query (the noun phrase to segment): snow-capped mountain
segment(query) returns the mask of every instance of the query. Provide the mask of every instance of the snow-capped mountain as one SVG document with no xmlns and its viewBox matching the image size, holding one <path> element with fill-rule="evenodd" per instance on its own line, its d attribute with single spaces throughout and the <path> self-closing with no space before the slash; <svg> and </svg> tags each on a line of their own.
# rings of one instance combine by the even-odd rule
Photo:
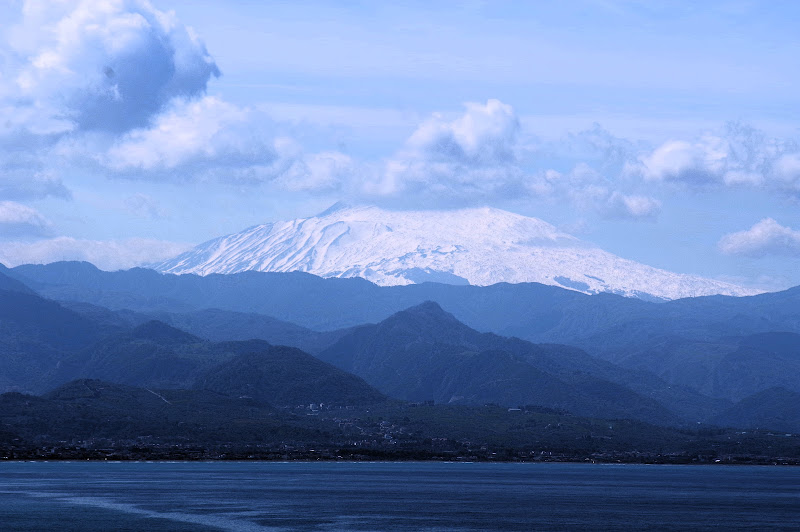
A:
<svg viewBox="0 0 800 532">
<path fill-rule="evenodd" d="M 610 292 L 631 296 L 670 299 L 711 294 L 748 295 L 756 292 L 735 285 L 695 276 L 672 273 L 618 257 L 560 231 L 544 221 L 492 208 L 476 208 L 441 211 L 390 211 L 371 206 L 352 207 L 338 204 L 316 216 L 255 226 L 238 233 L 214 239 L 154 267 L 161 272 L 183 274 L 235 273 L 248 270 L 282 272 L 303 271 L 325 277 L 362 277 L 380 285 L 398 285 L 431 281 L 458 284 L 487 285 L 502 282 L 514 283 L 535 282 L 568 288 L 587 293 Z"/>
</svg>

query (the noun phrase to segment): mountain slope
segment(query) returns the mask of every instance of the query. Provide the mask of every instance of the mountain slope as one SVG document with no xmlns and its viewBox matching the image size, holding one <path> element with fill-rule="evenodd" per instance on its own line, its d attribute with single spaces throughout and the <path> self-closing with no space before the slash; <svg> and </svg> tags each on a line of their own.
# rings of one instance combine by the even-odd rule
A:
<svg viewBox="0 0 800 532">
<path fill-rule="evenodd" d="M 103 438 L 131 440 L 142 437 L 147 441 L 175 442 L 184 444 L 187 440 L 199 445 L 222 441 L 253 441 L 262 442 L 301 438 L 315 439 L 320 433 L 298 426 L 279 414 L 269 405 L 245 399 L 227 397 L 210 391 L 194 390 L 151 390 L 87 379 L 81 379 L 64 384 L 41 397 L 10 393 L 0 395 L 0 426 L 11 428 L 13 433 L 27 442 L 58 441 Z"/>
<path fill-rule="evenodd" d="M 29 290 L 0 290 L 0 391 L 41 389 L 43 376 L 52 371 L 71 354 L 117 332 L 116 328 L 99 324 L 52 301 L 40 297 Z"/>
<path fill-rule="evenodd" d="M 36 293 L 26 285 L 8 274 L 14 275 L 8 268 L 1 264 L 0 265 L 0 290 L 30 294 L 34 294 Z"/>
<path fill-rule="evenodd" d="M 492 402 L 507 406 L 532 404 L 568 410 L 580 415 L 603 415 L 607 417 L 629 417 L 667 423 L 676 423 L 677 417 L 653 399 L 638 394 L 627 387 L 604 378 L 597 366 L 607 367 L 612 365 L 593 359 L 585 353 L 563 346 L 544 346 L 475 331 L 461 323 L 434 303 L 428 302 L 396 314 L 378 324 L 359 327 L 332 346 L 319 354 L 320 358 L 362 377 L 369 383 L 390 396 L 415 401 L 432 399 L 438 402 L 476 404 Z"/>
<path fill-rule="evenodd" d="M 712 419 L 711 422 L 720 426 L 735 426 L 745 428 L 759 428 L 800 433 L 800 393 L 777 387 L 773 387 L 748 397 L 736 404 L 728 410 Z"/>
<path fill-rule="evenodd" d="M 162 388 L 188 388 L 201 372 L 236 355 L 239 351 L 205 341 L 159 322 L 150 321 L 133 329 L 105 339 L 64 359 L 48 377 L 45 383 L 46 387 L 56 386 L 75 379 L 86 378 L 95 379 L 132 386 L 144 386 Z M 267 348 L 268 344 L 261 342 L 260 348 Z"/>
<path fill-rule="evenodd" d="M 295 348 L 280 346 L 271 346 L 257 352 L 242 354 L 213 368 L 199 378 L 193 387 L 236 397 L 246 396 L 258 401 L 280 406 L 294 406 L 302 404 L 319 403 L 346 405 L 360 405 L 377 403 L 386 399 L 360 378 L 339 369 Z"/>
<path fill-rule="evenodd" d="M 780 387 L 800 393 L 800 381 L 796 378 L 800 371 L 800 334 L 785 332 L 770 332 L 745 336 L 725 337 L 701 341 L 672 336 L 652 339 L 634 348 L 629 347 L 622 352 L 626 355 L 617 362 L 626 367 L 645 369 L 654 373 L 672 384 L 690 387 L 708 396 L 738 401 L 769 388 Z"/>
<path fill-rule="evenodd" d="M 456 284 L 488 285 L 503 282 L 515 283 L 533 282 L 564 287 L 586 293 L 610 292 L 647 298 L 669 299 L 710 294 L 746 295 L 754 292 L 734 285 L 694 276 L 671 273 L 618 257 L 560 231 L 544 221 L 492 208 L 466 209 L 447 211 L 388 211 L 373 207 L 334 206 L 316 217 L 264 224 L 209 241 L 183 254 L 154 266 L 159 272 L 184 274 L 233 273 L 252 270 L 280 272 L 303 271 L 326 277 L 361 277 L 381 285 L 402 285 L 429 281 Z"/>
<path fill-rule="evenodd" d="M 378 322 L 402 310 L 429 300 L 435 301 L 469 327 L 539 343 L 553 343 L 574 345 L 597 357 L 631 369 L 652 373 L 674 385 L 692 387 L 697 393 L 729 402 L 774 386 L 796 389 L 790 379 L 796 372 L 798 362 L 777 351 L 764 355 L 758 344 L 740 347 L 735 338 L 776 332 L 800 334 L 800 287 L 778 292 L 745 297 L 711 296 L 656 303 L 604 293 L 592 295 L 534 283 L 463 286 L 429 283 L 401 286 L 381 287 L 359 278 L 323 278 L 304 273 L 243 272 L 238 274 L 205 276 L 160 274 L 151 270 L 138 269 L 106 273 L 86 263 L 15 266 L 8 273 L 47 297 L 88 302 L 119 310 L 128 308 L 147 313 L 197 311 L 208 307 L 237 312 L 261 313 L 315 330 L 331 330 Z M 722 405 L 697 410 L 697 402 L 679 390 L 664 389 L 658 377 L 652 387 L 646 384 L 651 377 L 641 379 L 636 391 L 670 405 L 680 404 L 683 417 L 703 419 L 702 411 L 711 414 Z M 212 322 L 198 320 L 196 333 L 204 336 L 215 329 Z M 247 336 L 247 328 L 234 328 L 240 338 Z M 796 352 L 800 352 L 800 341 L 794 340 Z M 288 329 L 282 339 L 292 341 Z M 235 325 L 235 315 L 224 318 Z M 716 362 L 737 351 L 722 364 Z M 632 386 L 636 383 L 626 379 L 623 383 Z M 313 341 L 318 348 L 326 343 Z M 311 350 L 311 343 L 300 347 Z"/>
<path fill-rule="evenodd" d="M 480 333 L 464 324 L 433 302 L 429 301 L 400 312 L 374 326 L 356 328 L 347 340 L 320 354 L 322 358 L 339 357 L 330 361 L 342 367 L 350 367 L 349 371 L 358 372 L 352 365 L 359 349 L 380 353 L 384 357 L 405 345 L 419 345 L 429 348 L 433 345 L 459 346 L 461 350 L 504 352 L 566 382 L 599 395 L 616 396 L 615 400 L 622 402 L 631 398 L 631 391 L 657 402 L 684 419 L 694 421 L 702 420 L 730 405 L 724 400 L 712 399 L 686 387 L 669 384 L 646 371 L 624 368 L 592 356 L 580 349 L 560 344 L 536 344 L 517 338 L 505 337 L 490 333 Z M 381 327 L 386 345 L 374 343 L 353 349 L 343 348 L 347 342 L 359 337 L 372 335 Z M 404 353 L 397 353 L 398 358 L 402 359 Z"/>
<path fill-rule="evenodd" d="M 371 404 L 384 400 L 383 396 L 360 379 L 295 348 L 271 345 L 261 340 L 218 342 L 207 341 L 158 321 L 153 320 L 102 341 L 66 358 L 44 380 L 46 386 L 57 386 L 75 379 L 97 379 L 122 385 L 163 389 L 194 388 L 237 397 L 244 396 L 282 406 L 320 402 L 342 404 Z"/>
</svg>

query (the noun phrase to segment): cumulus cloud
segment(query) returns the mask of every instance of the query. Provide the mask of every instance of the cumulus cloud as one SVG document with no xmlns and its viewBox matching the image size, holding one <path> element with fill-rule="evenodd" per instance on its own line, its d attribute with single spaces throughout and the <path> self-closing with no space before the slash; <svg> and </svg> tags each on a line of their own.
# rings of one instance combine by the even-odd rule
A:
<svg viewBox="0 0 800 532">
<path fill-rule="evenodd" d="M 29 236 L 42 236 L 50 233 L 52 226 L 51 222 L 39 212 L 31 207 L 10 201 L 0 201 L 0 236 L 6 238 L 10 237 Z"/>
<path fill-rule="evenodd" d="M 21 21 L 9 31 L 10 39 L 0 52 L 3 68 L 0 78 L 0 148 L 17 147 L 0 152 L 0 191 L 5 197 L 20 199 L 53 196 L 69 197 L 69 192 L 53 169 L 73 165 L 115 177 L 177 182 L 213 180 L 239 185 L 271 183 L 275 187 L 296 191 L 340 190 L 355 171 L 356 162 L 338 151 L 307 153 L 260 110 L 238 106 L 204 94 L 209 80 L 221 73 L 200 39 L 171 13 L 161 12 L 145 0 L 80 0 L 69 2 L 58 0 L 24 2 Z M 128 206 L 141 212 L 147 206 Z"/>
<path fill-rule="evenodd" d="M 191 29 L 179 23 L 173 14 L 156 10 L 147 0 L 82 0 L 75 2 L 31 0 L 24 3 L 22 21 L 11 30 L 10 48 L 6 54 L 15 66 L 16 75 L 6 81 L 6 100 L 13 102 L 17 116 L 28 117 L 23 123 L 30 131 L 56 133 L 78 129 L 119 132 L 143 126 L 175 97 L 192 97 L 203 93 L 210 78 L 219 75 L 219 70 L 203 44 Z"/>
<path fill-rule="evenodd" d="M 730 255 L 739 255 L 753 257 L 761 257 L 769 255 L 800 256 L 800 232 L 781 225 L 772 218 L 765 218 L 747 230 L 733 233 L 726 235 L 719 241 L 718 246 L 723 253 Z"/>
<path fill-rule="evenodd" d="M 48 263 L 65 260 L 88 261 L 102 269 L 109 270 L 125 269 L 155 263 L 178 255 L 191 247 L 187 244 L 143 238 L 135 238 L 105 241 L 78 239 L 63 236 L 55 238 L 29 242 L 18 241 L 4 242 L 0 249 L 0 262 L 9 266 L 33 263 Z"/>
<path fill-rule="evenodd" d="M 156 10 L 147 0 L 31 0 L 22 3 L 21 19 L 15 24 L 11 20 L 0 49 L 0 196 L 11 199 L 26 199 L 50 196 L 69 198 L 70 194 L 58 171 L 70 161 L 76 149 L 86 151 L 85 144 L 92 138 L 93 147 L 103 151 L 102 138 L 111 139 L 129 130 L 146 126 L 176 100 L 202 97 L 210 77 L 219 75 L 219 70 L 194 32 L 177 21 L 173 14 Z"/>
<path fill-rule="evenodd" d="M 653 219 L 657 217 L 661 210 L 661 202 L 651 197 L 639 195 L 627 195 L 615 191 L 610 194 L 601 208 L 606 216 L 612 218 L 647 219 Z"/>
<path fill-rule="evenodd" d="M 795 196 L 800 195 L 800 149 L 796 152 L 782 154 L 775 162 L 773 166 L 773 174 L 776 184 L 784 190 Z"/>
<path fill-rule="evenodd" d="M 519 122 L 511 106 L 491 98 L 485 105 L 474 103 L 465 104 L 466 110 L 463 115 L 452 121 L 445 120 L 441 115 L 437 114 L 419 126 L 407 141 L 407 149 L 411 155 L 423 156 L 434 161 L 468 163 L 476 165 L 492 165 L 515 161 L 514 149 L 519 129 Z"/>
<path fill-rule="evenodd" d="M 435 114 L 419 126 L 395 155 L 387 161 L 383 169 L 366 180 L 362 192 L 368 197 L 388 198 L 401 197 L 436 204 L 483 203 L 494 200 L 514 200 L 536 197 L 570 202 L 581 210 L 593 212 L 610 219 L 653 220 L 660 214 L 661 202 L 647 195 L 632 192 L 636 184 L 635 180 L 622 181 L 624 165 L 636 160 L 637 146 L 633 143 L 617 138 L 595 123 L 591 129 L 571 134 L 556 141 L 521 140 L 519 121 L 512 107 L 497 100 L 489 100 L 485 104 L 468 103 L 460 116 L 448 119 L 441 114 Z"/>
<path fill-rule="evenodd" d="M 426 191 L 438 195 L 469 196 L 479 193 L 494 194 L 523 186 L 524 175 L 519 167 L 516 152 L 519 122 L 511 106 L 496 100 L 488 100 L 486 104 L 472 103 L 465 104 L 465 112 L 456 119 L 449 120 L 437 113 L 421 124 L 407 140 L 404 147 L 387 163 L 384 172 L 368 191 L 381 195 Z"/>
<path fill-rule="evenodd" d="M 274 151 L 257 136 L 247 136 L 236 130 L 242 125 L 247 128 L 248 116 L 246 111 L 214 97 L 206 97 L 199 100 L 179 100 L 172 103 L 170 108 L 156 118 L 151 126 L 134 130 L 119 138 L 101 157 L 100 162 L 109 169 L 120 172 L 133 172 L 138 174 L 161 173 L 192 166 L 198 167 L 210 164 L 223 164 L 227 162 L 233 166 L 248 166 L 265 159 L 272 159 Z"/>
<path fill-rule="evenodd" d="M 691 143 L 683 141 L 668 141 L 641 159 L 644 166 L 644 178 L 652 180 L 674 180 L 692 182 L 709 183 L 724 179 L 726 153 L 722 147 L 722 140 L 713 136 L 696 143 Z"/>
<path fill-rule="evenodd" d="M 176 100 L 147 127 L 133 130 L 120 137 L 105 151 L 98 156 L 91 145 L 84 145 L 84 155 L 115 175 L 131 179 L 146 179 L 168 181 L 190 181 L 215 180 L 226 183 L 254 185 L 268 183 L 285 190 L 296 191 L 317 191 L 340 190 L 357 172 L 355 162 L 347 155 L 334 150 L 307 154 L 299 143 L 280 133 L 280 128 L 264 113 L 255 109 L 239 107 L 214 97 L 207 96 L 196 100 Z"/>
<path fill-rule="evenodd" d="M 800 149 L 794 142 L 769 138 L 754 128 L 738 124 L 729 124 L 723 135 L 707 134 L 695 140 L 671 140 L 640 156 L 637 162 L 628 166 L 628 172 L 640 175 L 649 182 L 680 182 L 693 186 L 707 187 L 712 186 L 752 186 L 769 188 L 781 192 L 800 193 Z"/>
<path fill-rule="evenodd" d="M 307 150 L 288 134 L 292 127 L 274 122 L 262 109 L 239 106 L 205 94 L 208 82 L 220 72 L 201 40 L 172 14 L 160 11 L 145 0 L 33 0 L 23 3 L 21 20 L 10 28 L 8 41 L 0 52 L 0 193 L 4 198 L 20 200 L 50 196 L 71 197 L 60 173 L 63 167 L 111 177 L 176 182 L 203 182 L 212 180 L 241 187 L 259 186 L 293 192 L 332 193 L 361 200 L 396 198 L 427 199 L 431 204 L 477 202 L 544 196 L 572 199 L 610 217 L 647 218 L 657 213 L 657 202 L 618 187 L 611 177 L 633 149 L 598 126 L 575 135 L 565 144 L 575 149 L 554 156 L 574 160 L 586 157 L 607 178 L 601 183 L 584 183 L 572 176 L 577 172 L 547 166 L 547 153 L 521 146 L 519 121 L 512 107 L 498 100 L 466 104 L 462 114 L 452 117 L 436 114 L 421 123 L 394 155 L 382 161 L 361 162 L 340 151 L 328 149 Z M 127 199 L 124 207 L 135 215 L 155 219 L 164 215 L 152 202 L 138 196 Z M 552 178 L 569 174 L 569 179 Z"/>
</svg>

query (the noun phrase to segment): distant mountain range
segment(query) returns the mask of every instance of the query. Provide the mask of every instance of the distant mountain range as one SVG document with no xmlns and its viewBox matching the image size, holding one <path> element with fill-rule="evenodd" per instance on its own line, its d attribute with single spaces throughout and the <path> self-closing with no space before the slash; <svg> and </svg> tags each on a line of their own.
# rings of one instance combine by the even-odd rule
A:
<svg viewBox="0 0 800 532">
<path fill-rule="evenodd" d="M 88 378 L 152 389 L 197 389 L 279 405 L 342 401 L 348 404 L 373 404 L 385 397 L 413 401 L 471 405 L 494 403 L 505 406 L 536 405 L 598 418 L 632 418 L 671 426 L 703 422 L 800 430 L 795 404 L 788 400 L 800 392 L 796 375 L 800 365 L 800 289 L 747 297 L 716 296 L 657 303 L 607 294 L 589 295 L 536 283 L 500 284 L 486 287 L 425 283 L 416 285 L 380 287 L 361 279 L 324 279 L 309 274 L 246 272 L 228 275 L 170 275 L 142 269 L 106 273 L 87 263 L 59 263 L 43 266 L 28 265 L 0 271 L 0 323 L 0 387 L 40 392 L 74 379 Z"/>
<path fill-rule="evenodd" d="M 731 284 L 696 276 L 672 273 L 621 258 L 558 230 L 544 221 L 492 208 L 481 208 L 441 211 L 389 211 L 370 206 L 353 207 L 339 204 L 314 217 L 264 224 L 206 242 L 183 254 L 152 267 L 163 273 L 226 274 L 248 271 L 281 272 L 301 271 L 325 277 L 360 277 L 384 286 L 429 282 L 486 286 L 498 283 L 534 282 L 567 288 L 589 294 L 606 292 L 648 299 L 673 299 L 715 294 L 734 295 L 751 295 L 758 292 Z"/>
</svg>

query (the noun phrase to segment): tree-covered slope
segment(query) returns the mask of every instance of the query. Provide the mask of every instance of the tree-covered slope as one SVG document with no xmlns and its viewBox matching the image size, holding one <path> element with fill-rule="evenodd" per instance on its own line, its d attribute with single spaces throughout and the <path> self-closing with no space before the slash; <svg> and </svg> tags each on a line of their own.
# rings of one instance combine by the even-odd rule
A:
<svg viewBox="0 0 800 532">
<path fill-rule="evenodd" d="M 368 382 L 390 396 L 415 401 L 434 400 L 441 403 L 480 404 L 490 402 L 511 406 L 533 404 L 568 410 L 580 415 L 644 418 L 664 423 L 676 422 L 678 417 L 656 401 L 592 373 L 594 360 L 586 354 L 579 354 L 563 346 L 543 346 L 478 332 L 466 326 L 431 301 L 400 312 L 378 324 L 357 328 L 334 345 L 319 354 L 320 358 L 362 377 Z M 571 362 L 561 355 L 565 350 L 573 355 Z"/>
<path fill-rule="evenodd" d="M 117 332 L 116 328 L 99 324 L 52 301 L 42 298 L 30 291 L 0 290 L 0 390 L 33 390 L 42 389 L 42 377 L 55 369 L 69 355 Z"/>
<path fill-rule="evenodd" d="M 209 370 L 198 378 L 193 386 L 197 389 L 205 389 L 235 397 L 246 397 L 280 406 L 293 406 L 314 403 L 342 405 L 365 405 L 384 401 L 385 397 L 358 377 L 337 368 L 295 348 L 282 346 L 269 346 L 260 350 L 239 355 Z"/>
</svg>

